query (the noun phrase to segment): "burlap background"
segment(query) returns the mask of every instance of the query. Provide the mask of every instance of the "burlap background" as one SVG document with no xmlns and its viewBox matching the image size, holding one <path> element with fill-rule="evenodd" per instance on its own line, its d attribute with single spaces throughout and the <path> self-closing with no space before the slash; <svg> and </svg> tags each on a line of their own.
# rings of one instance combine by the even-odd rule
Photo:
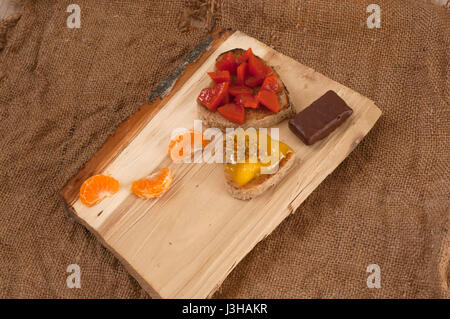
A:
<svg viewBox="0 0 450 319">
<path fill-rule="evenodd" d="M 75 1 L 25 1 L 21 18 L 12 29 L 15 20 L 1 26 L 4 47 L 0 55 L 0 297 L 148 297 L 114 257 L 83 227 L 67 219 L 58 193 L 65 183 L 95 152 L 117 125 L 135 111 L 152 90 L 213 27 L 229 27 L 243 31 L 282 52 L 373 99 L 383 112 L 383 116 L 362 143 L 274 233 L 258 245 L 236 268 L 224 283 L 215 297 L 447 297 L 450 279 L 449 260 L 449 117 L 449 11 L 414 1 L 376 1 L 382 8 L 382 28 L 369 30 L 366 26 L 366 6 L 373 1 L 213 1 L 208 1 L 202 10 L 202 1 L 77 1 L 82 11 L 81 29 L 69 29 L 65 26 L 67 5 Z M 82 289 L 66 288 L 66 266 L 78 263 L 82 271 Z M 382 289 L 368 289 L 366 267 L 373 262 L 381 266 Z"/>
</svg>

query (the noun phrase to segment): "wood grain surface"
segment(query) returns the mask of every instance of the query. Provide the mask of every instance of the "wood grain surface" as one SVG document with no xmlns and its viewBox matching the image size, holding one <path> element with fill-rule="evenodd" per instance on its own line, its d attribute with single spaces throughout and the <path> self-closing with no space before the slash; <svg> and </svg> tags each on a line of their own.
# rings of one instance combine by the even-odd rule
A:
<svg viewBox="0 0 450 319">
<path fill-rule="evenodd" d="M 201 58 L 189 66 L 166 98 L 144 107 L 125 122 L 78 174 L 62 189 L 62 194 L 75 217 L 96 235 L 122 262 L 152 297 L 173 298 L 203 298 L 211 296 L 234 267 L 257 243 L 273 231 L 281 221 L 296 209 L 307 197 L 346 157 L 369 131 L 381 115 L 381 111 L 367 98 L 292 59 L 277 52 L 257 40 L 237 31 L 232 34 L 227 32 L 219 36 Z M 196 117 L 196 99 L 201 89 L 211 84 L 206 72 L 214 69 L 215 58 L 222 52 L 231 49 L 248 47 L 274 67 L 290 92 L 290 97 L 296 111 L 300 111 L 331 88 L 338 93 L 354 111 L 353 115 L 328 137 L 312 146 L 306 146 L 288 129 L 287 120 L 279 124 L 280 139 L 292 147 L 296 153 L 297 162 L 291 173 L 278 185 L 261 196 L 248 201 L 241 201 L 233 198 L 225 191 L 223 164 L 175 164 L 168 158 L 168 145 L 172 131 L 176 128 L 192 128 Z M 117 194 L 90 208 L 82 205 L 78 197 L 79 185 L 90 175 L 101 172 L 113 176 L 121 182 L 121 188 Z M 129 191 L 132 181 L 157 170 L 162 167 L 170 167 L 174 174 L 174 184 L 161 199 L 141 200 Z"/>
</svg>

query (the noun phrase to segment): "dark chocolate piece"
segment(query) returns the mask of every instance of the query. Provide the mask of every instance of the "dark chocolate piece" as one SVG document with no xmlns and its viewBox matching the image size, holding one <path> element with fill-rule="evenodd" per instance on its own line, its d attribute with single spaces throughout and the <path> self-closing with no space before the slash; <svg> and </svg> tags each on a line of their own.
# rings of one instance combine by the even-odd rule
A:
<svg viewBox="0 0 450 319">
<path fill-rule="evenodd" d="M 289 120 L 289 127 L 293 133 L 297 135 L 306 145 L 311 145 L 327 136 L 341 124 L 352 114 L 353 110 L 347 105 L 345 101 L 338 96 L 335 92 L 330 90 L 293 118 Z"/>
</svg>

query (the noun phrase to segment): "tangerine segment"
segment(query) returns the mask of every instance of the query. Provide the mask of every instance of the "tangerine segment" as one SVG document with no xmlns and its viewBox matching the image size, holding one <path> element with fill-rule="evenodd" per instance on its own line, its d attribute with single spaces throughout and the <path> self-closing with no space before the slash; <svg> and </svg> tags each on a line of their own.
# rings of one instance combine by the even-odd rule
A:
<svg viewBox="0 0 450 319">
<path fill-rule="evenodd" d="M 147 199 L 148 198 L 160 197 L 170 186 L 172 184 L 173 178 L 172 173 L 170 169 L 166 167 L 167 168 L 163 168 L 158 172 L 153 174 L 147 177 L 142 178 L 133 182 L 131 188 L 132 192 L 139 197 Z"/>
<path fill-rule="evenodd" d="M 194 154 L 194 152 L 198 151 L 199 149 L 195 147 L 194 143 L 195 139 L 200 140 L 202 143 L 201 147 L 202 149 L 208 145 L 210 141 L 204 138 L 203 134 L 199 132 L 191 130 L 183 134 L 179 135 L 172 139 L 169 145 L 169 157 L 174 161 L 184 160 L 183 159 Z M 186 150 L 186 156 L 184 153 Z"/>
<path fill-rule="evenodd" d="M 111 196 L 119 190 L 120 184 L 117 180 L 110 176 L 101 174 L 99 175 L 95 175 L 87 179 L 82 185 L 80 189 L 80 199 L 83 204 L 87 206 L 94 206 L 105 198 Z"/>
</svg>

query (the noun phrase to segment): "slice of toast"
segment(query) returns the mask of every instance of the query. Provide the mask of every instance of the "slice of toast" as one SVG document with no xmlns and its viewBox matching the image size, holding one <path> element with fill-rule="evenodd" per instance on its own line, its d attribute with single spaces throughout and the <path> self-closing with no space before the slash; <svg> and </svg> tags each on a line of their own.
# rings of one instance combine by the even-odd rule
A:
<svg viewBox="0 0 450 319">
<path fill-rule="evenodd" d="M 270 174 L 260 175 L 245 185 L 241 186 L 235 183 L 229 174 L 225 173 L 225 177 L 227 190 L 231 196 L 237 199 L 244 200 L 248 200 L 253 198 L 261 194 L 271 187 L 277 185 L 284 178 L 294 165 L 295 161 L 295 153 L 290 151 L 287 156 L 280 161 L 278 170 L 275 174 Z"/>
<path fill-rule="evenodd" d="M 273 68 L 271 68 L 274 74 L 278 77 L 281 90 L 277 95 L 280 107 L 280 112 L 275 113 L 267 109 L 263 106 L 257 109 L 246 109 L 245 120 L 244 124 L 240 125 L 232 122 L 224 118 L 217 112 L 212 112 L 198 102 L 197 108 L 199 119 L 203 121 L 203 124 L 207 127 L 216 127 L 224 131 L 227 127 L 232 128 L 242 127 L 243 128 L 253 127 L 255 128 L 272 126 L 287 118 L 291 117 L 294 113 L 293 109 L 290 103 L 288 91 L 279 76 Z M 237 57 L 241 56 L 246 51 L 243 49 L 232 49 L 231 52 Z M 216 61 L 220 59 L 225 54 L 230 51 L 226 51 L 219 55 Z"/>
</svg>

